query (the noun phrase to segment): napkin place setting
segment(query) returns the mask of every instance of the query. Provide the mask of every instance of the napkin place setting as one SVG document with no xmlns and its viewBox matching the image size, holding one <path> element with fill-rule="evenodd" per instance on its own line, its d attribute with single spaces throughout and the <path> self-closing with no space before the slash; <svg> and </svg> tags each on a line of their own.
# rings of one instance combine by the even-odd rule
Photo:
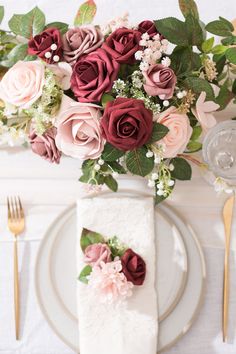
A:
<svg viewBox="0 0 236 354">
<path fill-rule="evenodd" d="M 154 221 L 154 206 L 152 197 L 141 198 L 131 197 L 110 198 L 102 197 L 79 199 L 77 203 L 78 236 L 77 251 L 77 267 L 78 271 L 77 300 L 78 310 L 79 344 L 81 354 L 95 354 L 99 353 L 108 354 L 122 354 L 144 353 L 153 354 L 157 353 L 158 323 L 158 315 L 156 285 L 156 255 Z"/>
</svg>

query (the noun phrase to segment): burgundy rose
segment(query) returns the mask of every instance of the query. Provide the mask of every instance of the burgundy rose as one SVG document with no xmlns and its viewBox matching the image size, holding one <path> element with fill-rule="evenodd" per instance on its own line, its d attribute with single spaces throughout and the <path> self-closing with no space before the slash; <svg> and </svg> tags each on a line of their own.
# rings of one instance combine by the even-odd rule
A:
<svg viewBox="0 0 236 354">
<path fill-rule="evenodd" d="M 134 63 L 135 59 L 134 55 L 140 48 L 139 43 L 141 39 L 141 34 L 139 31 L 125 28 L 120 28 L 115 31 L 109 36 L 107 38 L 105 42 L 102 47 L 118 62 L 121 63 L 130 64 Z"/>
<path fill-rule="evenodd" d="M 148 20 L 144 20 L 146 21 L 142 21 L 138 26 L 138 29 L 142 34 L 147 33 L 149 34 L 150 38 L 151 38 L 157 34 L 158 32 L 153 21 Z"/>
<path fill-rule="evenodd" d="M 77 98 L 81 102 L 99 102 L 103 94 L 110 91 L 117 77 L 119 69 L 119 64 L 109 56 L 107 52 L 101 48 L 100 48 L 95 51 L 78 59 L 73 69 L 71 80 L 71 88 Z"/>
<path fill-rule="evenodd" d="M 35 131 L 33 129 L 31 132 L 29 136 L 31 147 L 33 152 L 37 154 L 48 161 L 53 163 L 54 162 L 58 164 L 59 164 L 61 155 L 61 153 L 57 148 L 55 142 L 55 137 L 57 132 L 57 128 L 52 128 L 48 130 L 41 136 L 37 135 Z"/>
<path fill-rule="evenodd" d="M 172 98 L 177 79 L 174 72 L 171 68 L 163 66 L 162 64 L 156 64 L 151 66 L 150 66 L 148 70 L 143 72 L 144 80 L 145 78 L 144 88 L 147 94 L 151 96 L 158 96 L 163 100 Z"/>
<path fill-rule="evenodd" d="M 62 42 L 60 32 L 57 28 L 49 28 L 47 29 L 41 33 L 35 36 L 29 41 L 28 46 L 28 53 L 31 55 L 36 55 L 48 63 L 54 63 L 59 61 L 62 57 L 63 52 L 62 49 Z"/>
<path fill-rule="evenodd" d="M 102 129 L 104 138 L 115 147 L 124 151 L 132 150 L 145 144 L 151 137 L 153 125 L 153 116 L 151 111 L 145 107 L 142 100 L 127 98 L 118 98 L 113 101 L 107 103 L 101 122 Z"/>
<path fill-rule="evenodd" d="M 122 267 L 122 271 L 125 275 L 128 281 L 132 282 L 135 285 L 139 286 L 143 285 L 145 279 L 146 273 L 146 265 L 144 261 L 140 256 L 130 249 L 128 249 L 121 258 Z"/>
<path fill-rule="evenodd" d="M 94 26 L 89 25 L 82 26 L 70 29 L 66 32 L 62 38 L 63 46 L 63 56 L 66 62 L 67 62 L 71 65 L 74 65 L 77 59 L 83 54 L 87 54 L 93 51 L 101 46 L 103 42 L 103 37 L 102 33 L 100 29 Z"/>
</svg>

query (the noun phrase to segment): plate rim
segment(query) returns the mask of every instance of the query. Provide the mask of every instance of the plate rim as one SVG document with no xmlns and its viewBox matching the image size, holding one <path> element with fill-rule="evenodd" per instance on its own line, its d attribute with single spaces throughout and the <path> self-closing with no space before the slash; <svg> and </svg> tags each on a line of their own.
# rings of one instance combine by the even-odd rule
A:
<svg viewBox="0 0 236 354">
<path fill-rule="evenodd" d="M 157 351 L 157 354 L 161 353 L 169 349 L 175 345 L 189 330 L 192 326 L 198 316 L 203 303 L 206 286 L 206 265 L 203 251 L 200 243 L 195 232 L 188 222 L 185 222 L 185 224 L 192 236 L 195 242 L 200 257 L 201 269 L 202 276 L 201 287 L 201 291 L 196 308 L 190 319 L 185 327 L 181 332 L 176 338 L 161 349 Z M 40 243 L 37 255 L 35 264 L 34 277 L 34 283 L 36 292 L 36 296 L 38 301 L 39 306 L 45 318 L 52 329 L 62 341 L 70 347 L 75 353 L 79 353 L 78 349 L 65 338 L 56 328 L 48 316 L 42 300 L 41 298 L 39 286 L 37 279 L 38 279 L 38 274 L 40 259 L 40 255 L 43 249 L 44 243 L 43 241 L 48 238 L 51 231 L 54 227 L 59 221 L 63 215 L 70 211 L 72 207 L 75 203 L 71 204 L 64 210 L 52 221 Z M 139 196 L 148 197 L 152 197 L 144 192 L 137 191 L 125 188 L 119 191 L 122 193 L 129 193 L 134 194 L 135 198 L 135 193 Z M 167 208 L 169 208 L 172 212 L 176 214 L 179 219 L 183 221 L 183 219 L 175 209 L 165 202 L 161 204 Z M 85 196 L 84 198 L 96 197 L 92 195 L 90 196 Z M 110 191 L 106 191 L 101 194 L 111 193 Z M 159 207 L 156 205 L 155 209 Z M 176 305 L 177 305 L 181 298 L 180 298 Z"/>
</svg>

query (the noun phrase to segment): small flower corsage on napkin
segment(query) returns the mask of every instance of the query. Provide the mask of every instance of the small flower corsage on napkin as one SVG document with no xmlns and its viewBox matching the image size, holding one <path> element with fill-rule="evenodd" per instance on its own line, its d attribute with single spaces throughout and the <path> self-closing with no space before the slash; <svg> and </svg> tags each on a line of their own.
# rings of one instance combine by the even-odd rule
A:
<svg viewBox="0 0 236 354">
<path fill-rule="evenodd" d="M 141 286 L 144 282 L 146 274 L 146 265 L 143 259 L 131 249 L 119 241 L 117 235 L 106 240 L 105 237 L 98 233 L 83 228 L 80 243 L 84 256 L 84 261 L 86 265 L 81 272 L 78 279 L 89 286 L 91 290 L 96 292 L 99 299 L 102 303 L 108 303 L 110 304 L 124 299 L 131 296 L 134 286 Z"/>
</svg>

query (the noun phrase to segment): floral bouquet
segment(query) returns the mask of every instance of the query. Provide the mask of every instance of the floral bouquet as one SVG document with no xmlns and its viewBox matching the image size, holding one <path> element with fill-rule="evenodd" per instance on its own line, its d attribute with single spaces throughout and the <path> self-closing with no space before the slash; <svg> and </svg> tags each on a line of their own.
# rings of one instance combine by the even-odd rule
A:
<svg viewBox="0 0 236 354">
<path fill-rule="evenodd" d="M 153 21 L 147 20 L 135 25 L 130 25 L 127 15 L 111 21 L 102 27 L 90 25 L 96 13 L 96 5 L 93 0 L 87 0 L 79 9 L 72 28 L 63 22 L 46 23 L 45 16 L 37 6 L 27 14 L 15 14 L 9 21 L 9 31 L 0 30 L 0 67 L 1 71 L 0 96 L 0 142 L 11 146 L 17 144 L 30 144 L 33 152 L 52 162 L 59 163 L 62 154 L 78 159 L 83 161 L 81 181 L 94 191 L 105 183 L 112 191 L 117 191 L 118 186 L 116 178 L 119 174 L 129 173 L 147 178 L 148 186 L 155 188 L 155 197 L 157 203 L 168 197 L 174 188 L 176 180 L 191 180 L 191 167 L 188 161 L 199 162 L 191 155 L 202 148 L 201 138 L 205 131 L 216 124 L 213 112 L 223 110 L 232 100 L 236 104 L 236 81 L 232 78 L 236 71 L 236 39 L 234 25 L 222 17 L 206 25 L 200 20 L 196 4 L 193 0 L 179 0 L 179 5 L 184 17 L 182 21 L 172 17 Z M 0 19 L 2 20 L 5 10 L 0 6 Z M 209 33 L 220 37 L 216 45 L 213 37 Z"/>
</svg>

